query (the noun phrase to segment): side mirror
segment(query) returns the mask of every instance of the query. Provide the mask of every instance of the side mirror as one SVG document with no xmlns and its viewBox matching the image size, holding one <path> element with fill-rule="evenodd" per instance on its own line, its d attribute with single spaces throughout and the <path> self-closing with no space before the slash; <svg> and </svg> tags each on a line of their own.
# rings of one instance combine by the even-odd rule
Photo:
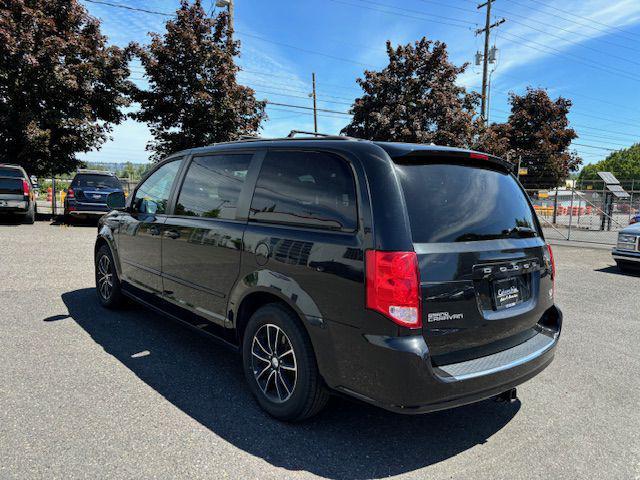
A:
<svg viewBox="0 0 640 480">
<path fill-rule="evenodd" d="M 126 206 L 126 200 L 124 192 L 119 191 L 109 193 L 106 199 L 106 203 L 110 210 L 124 210 Z"/>
</svg>

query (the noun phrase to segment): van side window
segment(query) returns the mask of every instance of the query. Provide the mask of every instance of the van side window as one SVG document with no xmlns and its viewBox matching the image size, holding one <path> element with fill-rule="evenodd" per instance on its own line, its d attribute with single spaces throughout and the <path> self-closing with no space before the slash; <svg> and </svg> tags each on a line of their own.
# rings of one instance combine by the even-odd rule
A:
<svg viewBox="0 0 640 480">
<path fill-rule="evenodd" d="M 223 154 L 197 157 L 192 160 L 179 195 L 175 210 L 175 215 L 211 218 L 235 219 L 237 205 L 241 190 L 245 180 L 252 154 Z"/>
<path fill-rule="evenodd" d="M 140 213 L 155 214 L 165 214 L 168 201 L 172 186 L 181 164 L 181 159 L 176 159 L 163 165 L 146 179 L 137 189 L 133 201 L 134 210 Z"/>
<path fill-rule="evenodd" d="M 348 231 L 354 231 L 357 227 L 357 209 L 355 185 L 352 171 L 347 163 L 335 155 L 323 152 L 301 151 L 279 152 L 269 152 L 263 163 L 257 182 L 250 210 L 250 220 L 257 221 L 291 224 L 314 228 Z"/>
</svg>

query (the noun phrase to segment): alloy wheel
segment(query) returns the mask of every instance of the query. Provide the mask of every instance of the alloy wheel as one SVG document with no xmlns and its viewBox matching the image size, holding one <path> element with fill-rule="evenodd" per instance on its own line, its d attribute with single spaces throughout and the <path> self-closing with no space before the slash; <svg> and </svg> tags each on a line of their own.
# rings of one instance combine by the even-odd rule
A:
<svg viewBox="0 0 640 480">
<path fill-rule="evenodd" d="M 297 365 L 295 353 L 290 339 L 281 328 L 273 324 L 265 324 L 258 329 L 253 338 L 251 347 L 252 361 L 252 366 L 254 377 L 263 394 L 271 401 L 277 403 L 282 403 L 288 400 L 294 392 L 297 379 Z"/>
<path fill-rule="evenodd" d="M 98 287 L 100 294 L 104 300 L 109 300 L 113 291 L 114 284 L 113 283 L 113 274 L 111 270 L 111 262 L 110 258 L 106 255 L 102 255 L 98 262 L 98 273 L 97 277 L 98 283 Z"/>
</svg>

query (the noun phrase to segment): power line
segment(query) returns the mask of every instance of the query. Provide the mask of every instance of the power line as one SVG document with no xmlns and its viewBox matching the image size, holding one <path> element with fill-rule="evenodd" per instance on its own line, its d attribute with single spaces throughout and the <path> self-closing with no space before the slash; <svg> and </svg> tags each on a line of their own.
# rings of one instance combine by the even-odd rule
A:
<svg viewBox="0 0 640 480">
<path fill-rule="evenodd" d="M 275 108 L 270 105 L 275 105 L 273 104 L 269 104 L 267 105 L 270 109 L 270 110 L 283 112 L 298 113 L 302 115 L 304 115 L 313 116 L 313 112 L 309 111 L 300 112 L 295 110 L 283 108 Z M 318 116 L 320 117 L 327 118 L 340 119 L 344 119 L 344 117 L 338 115 L 334 115 L 326 114 L 319 113 Z"/>
<path fill-rule="evenodd" d="M 640 138 L 640 134 L 627 133 L 598 128 L 596 127 L 588 126 L 577 123 L 571 122 L 570 128 L 579 128 L 583 129 L 599 131 L 616 135 L 622 135 L 631 137 L 636 138 Z M 511 115 L 512 112 L 494 108 L 491 108 L 492 112 L 497 112 L 506 115 L 507 117 Z"/>
<path fill-rule="evenodd" d="M 640 62 L 634 61 L 624 57 L 588 46 L 579 41 L 573 41 L 566 38 L 543 29 L 538 28 L 527 23 L 516 20 L 509 18 L 509 21 L 523 26 L 530 29 L 544 34 L 558 39 L 571 45 L 575 45 L 581 48 L 589 50 L 606 55 L 608 57 L 612 58 L 616 58 L 623 61 L 627 63 L 631 63 L 636 65 L 640 65 Z"/>
<path fill-rule="evenodd" d="M 284 94 L 276 92 L 272 92 L 260 90 L 256 90 L 256 92 L 257 92 L 270 95 L 282 96 L 286 97 L 304 99 L 309 99 L 309 97 L 307 96 L 301 96 L 288 94 Z M 321 102 L 336 104 L 350 106 L 352 105 L 352 103 L 340 102 L 327 100 L 323 100 L 319 98 L 318 97 L 318 101 Z"/>
<path fill-rule="evenodd" d="M 130 10 L 130 11 L 134 11 L 151 14 L 164 16 L 169 17 L 173 17 L 176 15 L 163 12 L 141 8 L 133 7 L 127 5 L 119 4 L 101 0 L 83 0 L 90 3 L 91 3 Z"/>
<path fill-rule="evenodd" d="M 585 19 L 589 22 L 602 25 L 609 29 L 615 29 L 625 34 L 626 35 L 614 34 L 627 39 L 627 40 L 638 41 L 638 39 L 627 36 L 627 32 L 615 26 L 602 23 L 592 19 L 567 11 L 537 0 L 532 0 L 532 2 L 560 12 L 569 14 L 573 17 Z M 593 26 L 583 22 L 579 22 L 573 19 L 564 17 L 560 15 L 541 12 L 546 15 L 560 18 L 573 23 L 590 28 L 599 32 L 610 34 L 611 32 Z M 515 0 L 508 0 L 512 3 L 529 8 L 527 5 Z"/>
<path fill-rule="evenodd" d="M 260 36 L 243 32 L 237 31 L 239 34 L 262 41 L 289 48 L 304 52 L 305 53 L 313 54 L 340 61 L 359 65 L 367 67 L 376 68 L 376 65 L 369 64 L 348 58 L 340 57 L 313 50 L 303 48 L 293 45 L 282 42 L 270 40 Z"/>
<path fill-rule="evenodd" d="M 574 145 L 588 148 L 597 149 L 613 152 L 615 152 L 619 150 L 620 149 L 614 149 L 603 147 L 585 144 L 572 142 L 572 145 Z"/>
<path fill-rule="evenodd" d="M 544 22 L 543 24 L 555 30 L 563 31 L 575 36 L 581 37 L 587 40 L 593 40 L 593 35 L 591 35 L 555 24 L 554 23 Z M 614 42 L 607 39 L 600 38 L 598 42 L 603 43 L 637 52 L 640 52 L 640 49 L 632 46 Z M 527 16 L 507 10 L 503 6 L 499 6 L 501 12 L 505 13 L 511 17 L 515 17 L 527 20 L 527 21 L 532 20 L 531 16 Z M 543 22 L 537 21 L 538 24 Z"/>
<path fill-rule="evenodd" d="M 613 119 L 608 117 L 604 117 L 587 113 L 582 110 L 578 109 L 579 110 L 571 110 L 569 115 L 583 116 L 587 117 L 606 121 L 611 123 L 623 125 L 628 126 L 637 127 L 640 122 L 636 121 L 635 119 L 631 119 L 617 116 Z M 496 91 L 503 93 L 511 93 L 511 91 L 494 87 L 491 88 Z M 628 120 L 628 122 L 618 120 L 616 119 Z"/>
<path fill-rule="evenodd" d="M 465 20 L 461 20 L 457 18 L 449 17 L 431 13 L 425 12 L 418 10 L 405 8 L 378 2 L 371 0 L 350 0 L 370 5 L 374 5 L 380 7 L 412 13 L 420 15 L 420 17 L 417 17 L 409 15 L 405 15 L 394 12 L 386 11 L 387 10 L 374 9 L 372 10 L 403 16 L 410 18 L 424 20 L 424 17 L 432 17 L 448 21 L 449 22 L 456 22 L 456 24 L 447 23 L 447 22 L 434 21 L 434 23 L 442 23 L 448 25 L 466 28 L 459 24 L 461 23 L 470 26 L 474 26 L 477 24 Z M 343 0 L 330 0 L 335 2 L 358 7 L 359 8 L 366 8 L 371 10 L 372 8 L 365 7 L 355 4 L 346 2 Z"/>
<path fill-rule="evenodd" d="M 608 100 L 603 99 L 587 95 L 580 93 L 571 93 L 571 97 L 581 97 L 589 99 L 596 101 L 616 107 L 625 109 L 629 106 L 615 103 Z M 519 82 L 524 82 L 516 76 L 504 73 L 500 73 L 500 76 L 511 78 Z"/>
<path fill-rule="evenodd" d="M 313 107 L 300 106 L 300 105 L 285 104 L 276 102 L 267 101 L 267 103 L 272 105 L 279 106 L 309 110 L 313 110 Z M 317 111 L 322 112 L 337 114 L 349 116 L 353 116 L 350 113 L 328 109 L 324 109 L 318 108 Z"/>
<path fill-rule="evenodd" d="M 534 50 L 539 51 L 539 47 L 547 49 L 550 54 L 570 59 L 599 70 L 612 74 L 624 76 L 624 77 L 634 81 L 640 81 L 640 79 L 629 72 L 613 67 L 606 68 L 601 66 L 598 63 L 585 60 L 581 57 L 572 54 L 566 53 L 560 50 L 544 44 L 510 32 L 502 32 L 502 35 L 506 35 L 510 37 L 514 37 L 523 41 L 510 40 L 513 42 Z M 532 46 L 537 45 L 538 47 Z"/>
<path fill-rule="evenodd" d="M 430 3 L 442 6 L 449 8 L 467 12 L 477 13 L 478 12 L 474 9 L 466 8 L 453 5 L 449 3 L 441 2 L 434 0 L 419 0 L 425 3 Z"/>
<path fill-rule="evenodd" d="M 281 75 L 275 74 L 268 72 L 262 72 L 242 69 L 239 73 L 247 73 L 259 75 L 272 77 L 289 79 L 290 80 L 292 76 L 297 78 L 297 75 L 293 74 L 287 75 Z M 323 81 L 323 85 L 331 86 L 339 89 L 348 90 L 356 90 L 361 91 L 360 87 L 342 85 L 324 82 Z"/>
</svg>

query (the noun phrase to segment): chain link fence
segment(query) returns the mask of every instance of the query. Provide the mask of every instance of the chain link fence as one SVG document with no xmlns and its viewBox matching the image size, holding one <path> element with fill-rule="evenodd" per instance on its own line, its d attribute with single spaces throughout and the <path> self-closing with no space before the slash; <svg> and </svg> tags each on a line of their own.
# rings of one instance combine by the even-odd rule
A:
<svg viewBox="0 0 640 480">
<path fill-rule="evenodd" d="M 546 190 L 526 189 L 545 232 L 546 238 L 552 239 L 615 245 L 617 241 L 617 232 L 629 225 L 633 216 L 640 213 L 640 179 L 621 182 L 631 197 L 618 200 L 603 189 L 603 182 L 582 182 L 579 189 L 561 188 Z M 71 182 L 70 178 L 41 178 L 38 183 L 37 196 L 38 213 L 45 214 L 62 215 L 65 195 Z M 129 195 L 139 182 L 125 178 L 120 178 L 125 194 Z"/>
<path fill-rule="evenodd" d="M 592 189 L 581 189 L 561 188 L 549 190 L 527 190 L 548 239 L 554 239 L 615 245 L 617 241 L 617 232 L 629 225 L 634 215 L 640 213 L 640 181 L 637 181 L 639 191 L 627 190 L 630 196 L 626 198 L 617 198 L 602 188 L 602 182 L 599 190 Z"/>
</svg>

